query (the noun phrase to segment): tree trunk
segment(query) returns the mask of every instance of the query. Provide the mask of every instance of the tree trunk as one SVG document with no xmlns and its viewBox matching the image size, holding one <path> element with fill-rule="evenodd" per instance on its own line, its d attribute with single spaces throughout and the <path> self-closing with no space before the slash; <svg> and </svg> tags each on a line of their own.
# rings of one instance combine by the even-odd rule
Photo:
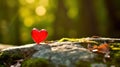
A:
<svg viewBox="0 0 120 67">
<path fill-rule="evenodd" d="M 1 0 L 0 4 L 1 8 L 0 6 L 0 11 L 1 15 L 0 16 L 1 28 L 0 32 L 1 30 L 1 37 L 2 35 L 1 42 L 1 43 L 12 44 L 21 44 L 20 35 L 20 23 L 18 22 L 20 22 L 18 14 L 19 4 L 17 0 L 15 6 L 14 6 L 11 8 L 8 4 L 6 0 L 4 1 Z"/>
<path fill-rule="evenodd" d="M 98 24 L 97 20 L 96 15 L 94 4 L 94 0 L 78 0 L 79 6 L 79 12 L 78 23 L 75 25 L 80 28 L 77 28 L 78 32 L 78 36 L 81 37 L 82 37 L 86 36 L 84 37 L 88 36 L 99 35 L 98 30 Z"/>
<path fill-rule="evenodd" d="M 53 26 L 54 31 L 53 35 L 53 39 L 59 39 L 64 37 L 68 37 L 69 31 L 71 27 L 72 29 L 72 23 L 70 19 L 69 17 L 68 19 L 67 13 L 67 9 L 66 9 L 64 4 L 64 0 L 58 0 L 57 11 L 56 9 L 55 18 L 56 16 Z"/>
<path fill-rule="evenodd" d="M 114 1 L 114 0 L 105 0 L 106 6 L 108 10 L 109 19 L 111 22 L 110 22 L 111 25 L 109 29 L 109 36 L 111 36 L 111 37 L 120 37 L 120 32 L 119 31 L 120 31 L 120 19 L 117 17 L 117 11 L 120 11 L 120 7 L 119 7 L 119 9 L 117 9 L 118 8 L 118 6 L 115 6 L 117 3 L 120 2 L 119 0 L 117 1 L 117 0 Z M 120 5 L 119 5 L 120 6 Z"/>
</svg>

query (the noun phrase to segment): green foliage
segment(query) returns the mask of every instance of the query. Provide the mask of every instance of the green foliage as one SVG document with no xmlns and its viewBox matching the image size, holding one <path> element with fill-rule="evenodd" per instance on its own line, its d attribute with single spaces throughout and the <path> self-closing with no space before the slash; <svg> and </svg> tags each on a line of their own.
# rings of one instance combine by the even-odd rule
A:
<svg viewBox="0 0 120 67">
<path fill-rule="evenodd" d="M 22 63 L 22 67 L 54 67 L 53 64 L 51 64 L 48 60 L 40 58 L 31 58 L 33 59 L 29 59 L 25 61 Z"/>
</svg>

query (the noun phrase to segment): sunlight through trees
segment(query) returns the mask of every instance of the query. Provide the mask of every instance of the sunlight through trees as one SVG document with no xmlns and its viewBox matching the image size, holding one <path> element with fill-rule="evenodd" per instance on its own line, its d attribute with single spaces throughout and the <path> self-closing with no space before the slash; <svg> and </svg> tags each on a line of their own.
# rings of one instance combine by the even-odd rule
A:
<svg viewBox="0 0 120 67">
<path fill-rule="evenodd" d="M 70 0 L 72 1 L 66 0 L 8 0 L 0 0 L 0 43 L 16 44 L 20 43 L 19 44 L 31 43 L 34 41 L 32 41 L 30 33 L 31 33 L 31 29 L 35 27 L 39 29 L 43 29 L 41 28 L 48 30 L 49 34 L 47 40 L 55 40 L 59 39 L 63 37 L 70 37 L 74 38 L 85 37 L 93 36 L 94 35 L 103 36 L 108 37 L 106 36 L 115 37 L 120 37 L 120 29 L 119 31 L 120 25 L 120 6 L 119 8 L 120 1 L 115 1 L 109 0 L 111 1 L 103 0 L 96 0 L 98 1 L 93 0 L 89 1 L 90 0 Z"/>
</svg>

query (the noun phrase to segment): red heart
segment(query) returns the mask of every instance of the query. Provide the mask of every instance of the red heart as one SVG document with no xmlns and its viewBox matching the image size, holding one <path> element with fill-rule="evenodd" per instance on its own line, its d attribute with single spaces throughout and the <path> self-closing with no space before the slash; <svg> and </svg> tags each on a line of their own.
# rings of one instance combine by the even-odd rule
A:
<svg viewBox="0 0 120 67">
<path fill-rule="evenodd" d="M 35 42 L 38 44 L 46 39 L 46 38 L 48 34 L 48 32 L 44 29 L 39 30 L 35 28 L 33 28 L 32 33 L 31 31 L 32 38 L 34 41 Z"/>
</svg>

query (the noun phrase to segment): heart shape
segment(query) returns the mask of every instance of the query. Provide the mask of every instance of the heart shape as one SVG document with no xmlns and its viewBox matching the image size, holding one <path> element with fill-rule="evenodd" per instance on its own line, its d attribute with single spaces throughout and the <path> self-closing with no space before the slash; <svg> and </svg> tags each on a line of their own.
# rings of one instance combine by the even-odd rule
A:
<svg viewBox="0 0 120 67">
<path fill-rule="evenodd" d="M 38 44 L 46 39 L 46 38 L 48 34 L 48 32 L 44 29 L 39 30 L 35 28 L 33 28 L 32 33 L 31 31 L 32 38 L 34 41 L 35 42 Z"/>
</svg>

